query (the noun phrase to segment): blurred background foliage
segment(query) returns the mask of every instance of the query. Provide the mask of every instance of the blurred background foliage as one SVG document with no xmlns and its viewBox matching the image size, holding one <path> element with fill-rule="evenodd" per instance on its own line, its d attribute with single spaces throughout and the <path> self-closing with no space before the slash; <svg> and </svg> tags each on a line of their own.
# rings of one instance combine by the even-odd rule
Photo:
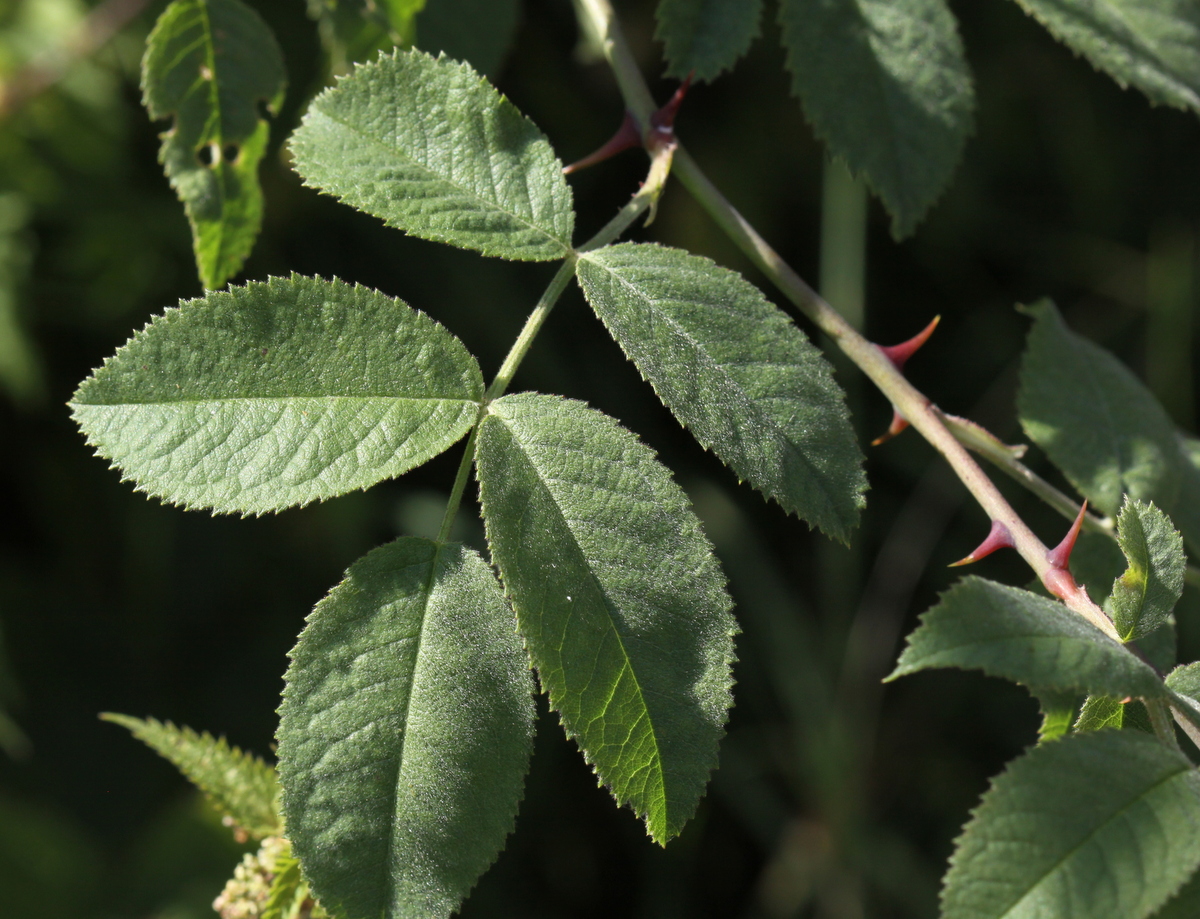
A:
<svg viewBox="0 0 1200 919">
<path fill-rule="evenodd" d="M 156 162 L 157 131 L 139 106 L 138 58 L 162 0 L 148 4 L 95 53 L 72 53 L 90 7 L 82 0 L 0 0 L 0 894 L 0 913 L 24 919 L 204 918 L 241 850 L 169 765 L 95 715 L 106 710 L 176 720 L 269 756 L 286 656 L 309 610 L 362 552 L 399 534 L 432 534 L 459 457 L 457 449 L 394 483 L 280 516 L 240 520 L 189 513 L 145 499 L 90 454 L 63 406 L 79 381 L 157 311 L 199 293 L 185 218 Z M 949 845 L 991 776 L 1037 736 L 1037 705 L 1020 689 L 973 673 L 931 672 L 882 687 L 901 637 L 956 575 L 945 568 L 982 538 L 987 522 L 923 442 L 912 432 L 869 452 L 870 503 L 853 548 L 830 545 L 735 481 L 676 426 L 575 293 L 563 299 L 514 384 L 581 398 L 621 419 L 658 451 L 690 494 L 726 569 L 741 621 L 735 709 L 708 797 L 682 837 L 663 850 L 651 844 L 630 812 L 617 811 L 545 709 L 516 835 L 464 908 L 464 917 L 931 917 Z M 1149 380 L 1183 429 L 1195 432 L 1194 315 L 1200 304 L 1200 124 L 1194 116 L 1150 106 L 1059 46 L 1010 0 L 953 1 L 978 86 L 977 127 L 952 187 L 909 241 L 894 243 L 878 203 L 868 205 L 865 276 L 839 258 L 831 218 L 853 219 L 855 194 L 827 163 L 792 97 L 777 41 L 759 41 L 731 76 L 691 90 L 677 131 L 720 187 L 792 264 L 848 307 L 864 280 L 866 333 L 884 344 L 907 338 L 940 312 L 943 324 L 908 373 L 939 405 L 1019 441 L 1013 410 L 1015 370 L 1027 322 L 1012 306 L 1050 294 L 1075 328 L 1110 348 Z M 492 374 L 554 268 L 503 263 L 405 237 L 306 188 L 287 168 L 283 141 L 331 69 L 303 0 L 251 0 L 279 37 L 289 69 L 289 92 L 264 169 L 265 229 L 242 278 L 298 272 L 361 282 L 407 300 L 456 332 Z M 540 125 L 568 163 L 600 145 L 621 120 L 621 104 L 608 70 L 587 55 L 565 0 L 525 0 L 506 59 L 486 62 L 501 89 Z M 707 254 L 768 288 L 679 186 L 670 186 L 654 226 L 634 234 Z M 573 177 L 582 239 L 607 219 L 641 181 L 645 158 L 633 151 Z M 616 4 L 648 75 L 661 72 L 650 0 Z M 886 428 L 891 408 L 839 362 L 864 443 Z M 1055 542 L 1066 523 L 1001 481 L 1038 533 Z M 1182 661 L 1200 656 L 1196 593 L 1189 590 L 1179 611 Z M 1020 585 L 1029 578 L 1015 557 L 981 562 L 979 574 Z M 482 529 L 464 513 L 459 537 L 479 546 Z M 30 93 L 29 74 L 54 75 Z"/>
</svg>

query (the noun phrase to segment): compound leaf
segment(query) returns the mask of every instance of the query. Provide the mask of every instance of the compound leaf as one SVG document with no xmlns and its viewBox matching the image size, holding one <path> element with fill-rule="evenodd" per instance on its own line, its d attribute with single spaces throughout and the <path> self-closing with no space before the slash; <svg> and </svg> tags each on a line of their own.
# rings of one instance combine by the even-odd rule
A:
<svg viewBox="0 0 1200 919">
<path fill-rule="evenodd" d="M 404 537 L 372 551 L 351 566 L 343 582 L 318 604 L 290 657 L 279 727 L 280 774 L 288 833 L 314 893 L 331 914 L 351 919 L 449 916 L 494 859 L 513 826 L 530 758 L 533 720 L 532 679 L 515 623 L 492 571 L 476 553 L 462 546 Z"/>
<path fill-rule="evenodd" d="M 664 843 L 693 815 L 713 767 L 731 699 L 732 636 L 736 630 L 720 570 L 685 496 L 651 452 L 612 419 L 575 401 L 524 393 L 495 400 L 480 427 L 477 451 L 478 473 L 488 539 L 543 686 L 568 731 L 620 804 L 629 803 L 657 842 Z"/>
<path fill-rule="evenodd" d="M 160 157 L 173 188 L 184 204 L 193 235 L 196 260 L 202 284 L 211 290 L 239 271 L 262 226 L 263 199 L 256 172 L 267 146 L 269 128 L 257 109 L 262 102 L 273 115 L 282 103 L 286 77 L 282 56 L 274 36 L 258 14 L 238 0 L 176 0 L 163 12 L 149 38 L 142 65 L 143 102 L 154 120 L 175 116 L 172 128 L 162 135 Z"/>
<path fill-rule="evenodd" d="M 1169 515 L 1193 549 L 1200 548 L 1200 470 L 1191 462 L 1183 443 L 1161 405 L 1141 382 L 1109 352 L 1070 331 L 1052 303 L 1046 299 L 1026 309 L 1034 317 L 1021 367 L 1018 409 L 1023 428 L 1084 496 L 1103 513 L 1116 516 L 1126 495 L 1144 502 L 1152 502 Z"/>
<path fill-rule="evenodd" d="M 1136 731 L 1103 731 L 1073 735 L 1031 749 L 994 781 L 958 841 L 942 891 L 942 919 L 1145 919 L 1185 882 L 1200 861 L 1194 830 L 1200 818 L 1200 776 L 1183 755 Z"/>
<path fill-rule="evenodd" d="M 437 323 L 402 302 L 362 287 L 295 276 L 211 293 L 158 316 L 80 386 L 71 403 L 74 416 L 92 444 L 142 490 L 175 503 L 227 512 L 262 513 L 342 494 L 400 474 L 447 449 L 474 424 L 484 387 L 478 365 L 458 340 Z"/>
<path fill-rule="evenodd" d="M 618 244 L 584 254 L 577 264 L 577 276 L 590 304 L 663 401 L 702 444 L 763 493 L 836 538 L 846 541 L 857 522 L 866 486 L 861 455 L 841 391 L 821 353 L 784 313 L 769 303 L 757 289 L 738 274 L 684 251 L 646 244 Z"/>
<path fill-rule="evenodd" d="M 1142 91 L 1153 103 L 1200 111 L 1200 6 L 1193 0 L 1016 0 L 1023 9 L 1038 20 L 1058 39 L 1089 60 L 1095 67 L 1108 73 L 1123 88 L 1131 85 Z"/>
<path fill-rule="evenodd" d="M 469 66 L 416 51 L 399 52 L 361 66 L 315 99 L 291 142 L 296 168 L 308 184 L 411 234 L 508 259 L 543 260 L 563 258 L 570 251 L 574 220 L 571 193 L 561 173 L 562 165 L 541 132 Z"/>
<path fill-rule="evenodd" d="M 1136 640 L 1154 631 L 1165 623 L 1182 594 L 1186 561 L 1181 537 L 1164 514 L 1152 504 L 1147 505 L 1127 497 L 1118 518 L 1118 541 L 1128 561 L 1128 568 L 1114 583 L 1111 595 L 1112 617 L 1122 641 Z"/>
<path fill-rule="evenodd" d="M 492 77 L 498 72 L 515 37 L 520 16 L 520 0 L 429 0 L 417 19 L 416 41 L 420 48 L 434 54 L 441 52 L 454 59 L 465 61 L 481 73 Z"/>
<path fill-rule="evenodd" d="M 281 833 L 282 825 L 277 806 L 278 786 L 275 769 L 262 760 L 204 732 L 199 734 L 187 727 L 177 727 L 171 723 L 106 712 L 101 718 L 122 726 L 174 765 L 207 796 L 214 806 L 248 834 L 259 839 Z"/>
<path fill-rule="evenodd" d="M 922 615 L 920 626 L 909 636 L 906 647 L 888 681 L 926 668 L 947 667 L 975 669 L 1040 690 L 1070 690 L 1118 697 L 1162 697 L 1167 691 L 1152 668 L 1060 603 L 1027 591 L 968 576 L 944 594 L 937 605 Z"/>
<path fill-rule="evenodd" d="M 908 235 L 946 187 L 972 127 L 974 93 L 955 19 L 943 0 L 781 0 L 780 21 L 794 90 L 816 132 L 854 173 L 862 173 L 892 215 L 892 233 L 897 239 Z"/>
<path fill-rule="evenodd" d="M 683 78 L 694 72 L 697 80 L 712 81 L 723 71 L 731 68 L 759 34 L 763 0 L 660 0 L 656 11 L 657 25 L 655 37 L 664 43 L 664 54 L 668 64 L 667 75 Z"/>
</svg>

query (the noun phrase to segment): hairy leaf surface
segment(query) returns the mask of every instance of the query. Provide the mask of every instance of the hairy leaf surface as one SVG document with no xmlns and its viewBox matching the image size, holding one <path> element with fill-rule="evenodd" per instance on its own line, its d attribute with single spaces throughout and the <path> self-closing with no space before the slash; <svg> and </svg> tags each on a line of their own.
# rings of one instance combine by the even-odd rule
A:
<svg viewBox="0 0 1200 919">
<path fill-rule="evenodd" d="M 576 271 L 588 301 L 663 401 L 702 444 L 763 493 L 837 539 L 847 541 L 857 521 L 866 487 L 861 455 L 841 391 L 820 351 L 809 342 L 802 331 L 743 277 L 706 259 L 679 250 L 644 244 L 621 244 L 589 252 L 579 259 Z"/>
<path fill-rule="evenodd" d="M 1200 111 L 1200 5 L 1193 0 L 1017 0 L 1020 6 L 1037 19 L 1057 38 L 1111 76 L 1123 87 L 1133 86 L 1145 93 L 1152 102 Z"/>
<path fill-rule="evenodd" d="M 177 767 L 216 807 L 255 839 L 282 833 L 282 821 L 279 815 L 277 800 L 279 789 L 274 768 L 262 760 L 204 732 L 199 734 L 187 727 L 177 727 L 172 723 L 105 712 L 103 719 L 122 726 Z"/>
<path fill-rule="evenodd" d="M 651 452 L 610 418 L 577 402 L 525 393 L 495 400 L 481 426 L 477 449 L 478 474 L 488 539 L 543 686 L 566 728 L 619 802 L 630 804 L 660 844 L 677 834 L 694 812 L 713 767 L 729 706 L 735 625 L 719 567 L 686 498 Z"/>
<path fill-rule="evenodd" d="M 1118 541 L 1128 561 L 1128 569 L 1114 582 L 1111 598 L 1113 620 L 1119 635 L 1126 641 L 1138 639 L 1154 631 L 1167 621 L 1183 590 L 1186 561 L 1181 538 L 1165 515 L 1152 504 L 1148 505 L 1127 498 L 1118 518 Z"/>
<path fill-rule="evenodd" d="M 841 157 L 855 174 L 862 173 L 892 214 L 892 232 L 897 239 L 908 235 L 949 183 L 971 129 L 974 98 L 971 79 L 954 17 L 943 0 L 780 0 L 780 20 L 794 92 L 800 97 L 809 120 L 834 155 Z"/>
<path fill-rule="evenodd" d="M 1126 495 L 1145 502 L 1152 501 L 1170 517 L 1194 551 L 1200 547 L 1200 469 L 1192 464 L 1170 419 L 1149 390 L 1109 352 L 1070 331 L 1052 303 L 1043 300 L 1027 309 L 1034 318 L 1021 368 L 1018 407 L 1022 427 L 1081 492 L 1102 512 L 1116 516 Z"/>
<path fill-rule="evenodd" d="M 372 551 L 351 566 L 344 581 L 318 604 L 290 657 L 279 730 L 280 773 L 289 838 L 318 899 L 330 913 L 349 919 L 449 916 L 494 859 L 513 826 L 531 751 L 533 684 L 525 652 L 495 576 L 478 554 L 461 546 L 404 537 Z"/>
<path fill-rule="evenodd" d="M 499 71 L 515 38 L 520 17 L 521 5 L 519 0 L 428 0 L 417 20 L 416 42 L 420 48 L 435 55 L 441 52 L 454 59 L 465 61 L 482 74 L 493 76 Z"/>
<path fill-rule="evenodd" d="M 256 171 L 268 145 L 269 125 L 259 116 L 258 105 L 264 103 L 272 114 L 282 105 L 286 76 L 281 53 L 273 35 L 258 14 L 238 0 L 176 0 L 163 13 L 149 37 L 142 65 L 143 101 L 152 119 L 174 118 L 173 125 L 164 135 L 159 155 L 173 188 L 184 204 L 193 235 L 196 260 L 202 284 L 209 289 L 217 288 L 239 271 L 261 228 L 263 201 Z"/>
<path fill-rule="evenodd" d="M 908 638 L 906 647 L 888 681 L 919 670 L 940 667 L 976 669 L 1038 689 L 1069 690 L 1119 697 L 1160 697 L 1167 692 L 1154 670 L 1120 645 L 1060 603 L 1027 591 L 968 576 L 941 596 L 940 602 L 921 616 L 921 624 Z"/>
<path fill-rule="evenodd" d="M 175 503 L 230 512 L 261 513 L 345 493 L 400 474 L 447 449 L 473 425 L 484 389 L 479 367 L 460 342 L 436 322 L 399 301 L 359 286 L 296 276 L 211 293 L 158 316 L 78 388 L 70 407 L 90 442 L 142 490 Z"/>
<path fill-rule="evenodd" d="M 1137 731 L 1105 731 L 1073 735 L 1031 749 L 995 780 L 958 841 L 942 891 L 942 919 L 1145 919 L 1178 889 L 1200 862 L 1200 848 L 1195 843 L 1196 826 L 1200 823 L 1200 776 L 1182 754 Z"/>
<path fill-rule="evenodd" d="M 748 49 L 753 40 L 759 35 L 762 0 L 660 0 L 656 11 L 657 25 L 655 37 L 664 43 L 664 55 L 668 64 L 667 75 L 683 78 L 693 72 L 698 80 L 711 81 L 734 64 Z"/>
<path fill-rule="evenodd" d="M 366 64 L 315 99 L 291 142 L 296 168 L 308 184 L 413 235 L 509 259 L 542 260 L 563 258 L 570 250 L 574 219 L 571 194 L 561 173 L 562 166 L 542 133 L 468 65 L 410 50 Z"/>
</svg>

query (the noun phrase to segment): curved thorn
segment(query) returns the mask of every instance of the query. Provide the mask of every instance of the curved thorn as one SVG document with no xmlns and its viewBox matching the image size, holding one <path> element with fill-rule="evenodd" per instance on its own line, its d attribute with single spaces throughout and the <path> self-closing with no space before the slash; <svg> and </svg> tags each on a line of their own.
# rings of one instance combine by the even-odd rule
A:
<svg viewBox="0 0 1200 919">
<path fill-rule="evenodd" d="M 626 111 L 621 125 L 613 136 L 603 145 L 591 154 L 563 168 L 563 174 L 567 175 L 588 167 L 611 157 L 631 147 L 638 146 L 642 143 L 637 124 L 630 112 Z"/>
<path fill-rule="evenodd" d="M 1082 525 L 1087 510 L 1087 501 L 1085 500 L 1076 519 L 1066 535 L 1057 547 L 1047 552 L 1047 559 L 1054 568 L 1066 570 L 1069 565 L 1069 559 Z"/>
<path fill-rule="evenodd" d="M 968 555 L 959 561 L 953 563 L 948 567 L 956 567 L 972 563 L 981 559 L 1001 548 L 1014 548 L 1015 543 L 1007 526 L 1000 521 L 994 520 L 988 535 L 982 543 Z"/>
<path fill-rule="evenodd" d="M 903 431 L 909 426 L 909 422 L 894 409 L 892 421 L 885 433 L 876 438 L 871 442 L 871 446 L 877 446 L 891 439 Z"/>
<path fill-rule="evenodd" d="M 904 342 L 891 346 L 876 345 L 898 370 L 902 370 L 906 362 L 930 337 L 940 322 L 940 315 L 937 315 L 919 334 Z"/>
<path fill-rule="evenodd" d="M 677 113 L 690 86 L 694 75 L 694 70 L 684 80 L 668 102 L 650 115 L 649 126 L 644 143 L 647 148 L 652 154 L 661 148 L 675 145 L 674 123 Z"/>
</svg>

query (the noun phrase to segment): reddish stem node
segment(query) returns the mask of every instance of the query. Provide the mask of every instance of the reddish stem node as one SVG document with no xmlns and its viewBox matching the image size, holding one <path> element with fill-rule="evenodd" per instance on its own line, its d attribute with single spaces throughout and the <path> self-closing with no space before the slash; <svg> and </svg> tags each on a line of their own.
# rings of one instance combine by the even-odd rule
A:
<svg viewBox="0 0 1200 919">
<path fill-rule="evenodd" d="M 907 360 L 930 338 L 940 321 L 940 315 L 935 317 L 922 331 L 912 338 L 899 344 L 891 346 L 876 345 L 898 370 L 902 371 Z"/>
<path fill-rule="evenodd" d="M 998 520 L 994 520 L 988 535 L 982 543 L 966 557 L 950 565 L 951 568 L 972 563 L 985 557 L 1002 548 L 1015 548 L 1015 543 L 1007 526 Z"/>
<path fill-rule="evenodd" d="M 893 409 L 893 418 L 891 423 L 885 433 L 876 438 L 871 442 L 871 446 L 877 446 L 891 439 L 906 429 L 910 424 L 897 410 Z"/>
<path fill-rule="evenodd" d="M 1069 602 L 1071 598 L 1077 596 L 1081 591 L 1069 570 L 1055 567 L 1047 570 L 1042 579 L 1044 585 L 1049 592 L 1064 602 Z"/>
<path fill-rule="evenodd" d="M 609 158 L 625 150 L 642 144 L 642 140 L 635 120 L 630 112 L 626 111 L 622 124 L 611 138 L 597 150 L 563 169 L 563 174 L 570 174 L 593 165 Z"/>
<path fill-rule="evenodd" d="M 1070 557 L 1081 528 L 1088 504 L 1085 500 L 1074 522 L 1066 535 L 1057 547 L 1047 552 L 1047 559 L 1055 569 L 1068 569 Z"/>
</svg>

